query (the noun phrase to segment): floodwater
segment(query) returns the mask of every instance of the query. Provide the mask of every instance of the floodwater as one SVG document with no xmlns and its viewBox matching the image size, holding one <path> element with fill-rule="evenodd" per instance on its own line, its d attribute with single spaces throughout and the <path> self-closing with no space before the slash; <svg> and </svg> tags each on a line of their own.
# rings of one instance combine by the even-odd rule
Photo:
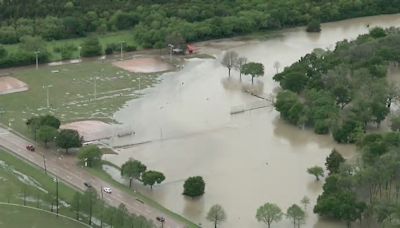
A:
<svg viewBox="0 0 400 228">
<path fill-rule="evenodd" d="M 234 50 L 251 61 L 262 62 L 266 71 L 265 76 L 257 80 L 267 96 L 276 93 L 277 84 L 273 82 L 272 77 L 275 72 L 273 65 L 275 61 L 279 61 L 282 67 L 289 65 L 316 48 L 332 49 L 337 41 L 356 38 L 360 34 L 368 32 L 367 26 L 395 26 L 400 24 L 400 15 L 390 15 L 364 18 L 324 24 L 320 34 L 309 34 L 304 32 L 304 28 L 297 28 L 283 31 L 280 36 L 266 40 L 227 40 L 201 43 L 201 51 L 214 54 L 218 59 L 190 59 L 179 72 L 166 73 L 162 77 L 162 82 L 156 87 L 146 91 L 146 96 L 130 102 L 114 116 L 116 120 L 133 128 L 136 132 L 135 136 L 124 138 L 114 138 L 111 143 L 115 146 L 146 142 L 132 147 L 118 149 L 118 155 L 107 155 L 106 159 L 120 165 L 131 157 L 142 161 L 151 169 L 162 171 L 166 176 L 166 181 L 150 190 L 135 182 L 135 188 L 156 200 L 168 208 L 206 227 L 213 227 L 205 218 L 208 208 L 217 203 L 223 206 L 227 214 L 227 219 L 221 227 L 235 227 L 239 228 L 256 227 L 266 227 L 255 220 L 256 209 L 266 202 L 275 203 L 285 211 L 293 203 L 299 204 L 303 196 L 307 196 L 312 200 L 307 209 L 307 221 L 303 227 L 328 228 L 346 227 L 342 224 L 319 219 L 311 212 L 317 197 L 321 192 L 322 182 L 318 182 L 306 172 L 307 168 L 314 165 L 324 166 L 325 158 L 335 146 L 347 159 L 355 156 L 354 147 L 335 144 L 330 137 L 316 135 L 310 131 L 304 130 L 291 126 L 280 120 L 279 115 L 272 107 L 268 107 L 231 115 L 231 110 L 252 105 L 260 99 L 241 92 L 238 72 L 233 72 L 231 79 L 227 81 L 227 70 L 220 65 L 219 60 L 225 50 Z M 198 199 L 185 198 L 181 193 L 183 182 L 188 176 L 202 175 L 206 183 L 206 193 Z M 291 227 L 291 222 L 284 218 L 276 227 Z M 243 84 L 251 84 L 251 79 L 243 75 Z"/>
</svg>

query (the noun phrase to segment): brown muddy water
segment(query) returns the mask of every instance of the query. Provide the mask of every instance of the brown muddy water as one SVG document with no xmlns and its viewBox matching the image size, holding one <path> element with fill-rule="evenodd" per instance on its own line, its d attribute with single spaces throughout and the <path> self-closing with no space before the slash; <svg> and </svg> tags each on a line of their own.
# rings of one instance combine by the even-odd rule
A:
<svg viewBox="0 0 400 228">
<path fill-rule="evenodd" d="M 396 26 L 400 24 L 400 15 L 390 15 L 364 18 L 324 24 L 320 34 L 309 34 L 304 32 L 304 28 L 285 30 L 278 37 L 265 40 L 231 41 L 227 40 L 202 43 L 201 51 L 216 55 L 216 59 L 190 59 L 179 72 L 166 73 L 162 77 L 162 82 L 154 88 L 145 91 L 146 95 L 139 99 L 130 102 L 114 115 L 115 119 L 137 132 L 134 136 L 121 138 L 115 137 L 109 143 L 115 146 L 146 142 L 137 146 L 118 149 L 118 155 L 107 155 L 106 159 L 116 164 L 120 165 L 131 157 L 142 161 L 151 169 L 162 171 L 166 176 L 166 181 L 150 190 L 135 182 L 135 188 L 176 212 L 205 227 L 213 227 L 205 218 L 208 208 L 217 203 L 223 206 L 227 214 L 227 219 L 221 227 L 245 228 L 250 227 L 266 227 L 255 220 L 256 209 L 266 202 L 277 203 L 284 211 L 294 203 L 299 204 L 303 196 L 307 196 L 312 200 L 307 209 L 308 216 L 304 227 L 325 228 L 346 227 L 339 223 L 320 219 L 311 212 L 317 197 L 321 193 L 323 181 L 319 182 L 305 172 L 307 168 L 314 165 L 324 166 L 326 157 L 335 146 L 347 159 L 356 156 L 354 147 L 335 144 L 330 137 L 316 135 L 309 131 L 296 128 L 281 121 L 278 113 L 269 107 L 233 115 L 230 110 L 251 106 L 261 100 L 241 92 L 238 72 L 233 72 L 231 79 L 227 80 L 227 70 L 218 62 L 224 50 L 234 50 L 251 61 L 262 62 L 266 71 L 265 76 L 257 81 L 267 96 L 276 92 L 277 84 L 271 79 L 275 71 L 273 67 L 274 62 L 279 61 L 282 67 L 289 65 L 316 48 L 332 49 L 337 41 L 356 38 L 360 34 L 368 32 L 368 26 Z M 196 200 L 182 196 L 183 184 L 186 177 L 202 175 L 206 183 L 206 193 Z M 284 218 L 276 227 L 292 227 L 290 221 Z M 244 75 L 243 84 L 250 84 L 251 79 Z"/>
</svg>

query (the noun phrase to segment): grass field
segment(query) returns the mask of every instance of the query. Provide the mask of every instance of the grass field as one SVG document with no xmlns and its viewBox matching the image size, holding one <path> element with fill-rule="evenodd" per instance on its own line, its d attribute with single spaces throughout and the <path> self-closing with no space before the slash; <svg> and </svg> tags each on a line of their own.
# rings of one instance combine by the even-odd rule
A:
<svg viewBox="0 0 400 228">
<path fill-rule="evenodd" d="M 16 204 L 24 204 L 24 191 L 26 195 L 26 205 L 48 210 L 51 208 L 50 203 L 51 195 L 55 195 L 56 186 L 53 177 L 45 174 L 41 169 L 28 165 L 24 162 L 6 152 L 0 150 L 0 202 L 8 202 Z M 65 202 L 69 202 L 72 200 L 75 190 L 67 186 L 60 182 L 59 185 L 59 195 L 61 200 Z M 72 212 L 67 208 L 62 206 L 60 209 L 60 213 L 73 216 Z"/>
<path fill-rule="evenodd" d="M 123 31 L 115 32 L 103 34 L 95 34 L 98 38 L 104 49 L 105 49 L 106 45 L 111 43 L 120 44 L 123 40 L 127 44 L 136 46 L 136 42 L 135 42 L 130 30 Z M 78 47 L 82 44 L 85 38 L 66 39 L 64 40 L 51 41 L 47 42 L 47 49 L 51 54 L 50 61 L 61 61 L 61 54 L 53 52 L 54 48 L 61 46 L 65 44 L 73 44 Z M 18 44 L 14 44 L 10 45 L 3 45 L 8 52 L 13 52 L 18 48 Z M 73 58 L 79 58 L 79 51 L 75 51 L 73 54 Z"/>
<path fill-rule="evenodd" d="M 37 228 L 80 228 L 89 227 L 86 225 L 84 225 L 72 220 L 62 217 L 56 217 L 55 215 L 48 212 L 18 206 L 12 205 L 0 205 L 0 227 L 13 228 L 28 228 L 32 227 Z"/>
<path fill-rule="evenodd" d="M 15 71 L 12 76 L 28 84 L 29 90 L 24 92 L 9 94 L 0 96 L 0 122 L 11 127 L 21 133 L 28 135 L 27 129 L 25 125 L 25 121 L 32 116 L 40 114 L 52 114 L 59 118 L 64 122 L 81 119 L 100 119 L 109 122 L 112 118 L 112 114 L 120 108 L 126 102 L 141 95 L 135 91 L 149 87 L 158 82 L 158 78 L 156 74 L 137 74 L 128 72 L 115 67 L 108 61 L 103 63 L 100 61 L 91 61 L 77 64 L 69 64 L 57 66 L 42 66 L 39 70 L 22 68 Z M 47 85 L 52 85 L 48 88 L 49 96 L 49 107 L 47 107 Z M 57 70 L 59 73 L 52 73 Z M 96 90 L 96 100 L 95 97 L 95 88 Z"/>
</svg>

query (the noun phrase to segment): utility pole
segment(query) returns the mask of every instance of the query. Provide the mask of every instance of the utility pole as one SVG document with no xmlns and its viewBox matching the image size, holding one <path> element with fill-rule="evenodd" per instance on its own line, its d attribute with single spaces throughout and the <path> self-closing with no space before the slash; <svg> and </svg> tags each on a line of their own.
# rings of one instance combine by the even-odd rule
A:
<svg viewBox="0 0 400 228">
<path fill-rule="evenodd" d="M 139 76 L 138 81 L 139 79 L 139 90 L 141 90 L 141 78 Z"/>
<path fill-rule="evenodd" d="M 36 70 L 38 70 L 38 54 L 41 52 L 39 51 L 35 51 L 34 54 L 35 52 L 36 62 Z"/>
</svg>

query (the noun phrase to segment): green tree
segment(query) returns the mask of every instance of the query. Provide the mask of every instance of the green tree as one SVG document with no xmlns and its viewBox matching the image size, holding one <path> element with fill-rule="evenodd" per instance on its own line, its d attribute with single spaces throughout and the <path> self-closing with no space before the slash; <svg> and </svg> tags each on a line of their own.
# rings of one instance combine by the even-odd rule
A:
<svg viewBox="0 0 400 228">
<path fill-rule="evenodd" d="M 8 53 L 4 46 L 2 45 L 0 45 L 0 59 L 5 58 L 8 54 Z"/>
<path fill-rule="evenodd" d="M 80 161 L 89 167 L 93 167 L 98 166 L 101 162 L 102 152 L 98 146 L 94 145 L 89 145 L 85 146 L 80 149 L 78 157 Z"/>
<path fill-rule="evenodd" d="M 45 125 L 42 125 L 37 131 L 37 139 L 40 141 L 44 143 L 45 147 L 47 147 L 49 142 L 53 142 L 56 137 L 58 133 L 57 129 L 56 129 L 53 127 Z"/>
<path fill-rule="evenodd" d="M 57 118 L 51 115 L 47 115 L 43 116 L 40 116 L 40 125 L 43 126 L 50 126 L 56 129 L 60 129 L 59 128 L 61 124 L 60 120 Z"/>
<path fill-rule="evenodd" d="M 200 176 L 196 176 L 192 177 L 189 177 L 185 182 L 183 186 L 184 189 L 183 194 L 188 196 L 193 197 L 200 196 L 204 194 L 205 187 L 205 183 L 202 177 Z"/>
<path fill-rule="evenodd" d="M 252 79 L 252 85 L 253 83 L 254 77 L 259 77 L 264 75 L 264 67 L 262 63 L 249 62 L 249 63 L 244 64 L 242 67 L 242 73 L 246 75 L 251 75 Z"/>
<path fill-rule="evenodd" d="M 315 166 L 308 168 L 307 171 L 309 174 L 314 175 L 317 181 L 319 181 L 319 178 L 324 176 L 324 171 L 322 167 L 318 166 Z"/>
<path fill-rule="evenodd" d="M 81 52 L 83 57 L 89 57 L 98 56 L 102 54 L 102 47 L 100 43 L 98 38 L 94 37 L 89 37 L 83 42 L 81 46 L 82 46 Z"/>
<path fill-rule="evenodd" d="M 285 75 L 285 76 L 282 81 L 281 79 L 281 84 L 282 88 L 290 90 L 294 92 L 298 93 L 302 91 L 306 85 L 308 81 L 308 79 L 306 75 L 302 73 L 292 72 L 294 73 L 289 73 Z"/>
<path fill-rule="evenodd" d="M 391 122 L 390 127 L 392 131 L 396 131 L 396 132 L 400 131 L 400 115 L 395 115 L 391 116 L 390 120 Z"/>
<path fill-rule="evenodd" d="M 319 32 L 321 31 L 321 27 L 320 22 L 321 21 L 317 20 L 314 19 L 310 21 L 307 26 L 306 31 L 309 32 Z"/>
<path fill-rule="evenodd" d="M 339 168 L 342 163 L 346 161 L 345 160 L 341 154 L 335 149 L 333 149 L 329 156 L 326 159 L 325 165 L 328 171 L 329 171 L 329 175 L 334 174 L 339 172 Z"/>
<path fill-rule="evenodd" d="M 142 181 L 144 185 L 150 185 L 150 186 L 152 190 L 153 185 L 157 183 L 158 184 L 159 184 L 165 180 L 165 177 L 163 173 L 156 171 L 149 170 L 149 171 L 144 172 L 142 175 Z"/>
<path fill-rule="evenodd" d="M 270 228 L 272 222 L 279 222 L 282 218 L 283 214 L 280 208 L 275 204 L 269 203 L 267 203 L 262 206 L 258 208 L 256 215 L 257 220 L 266 224 L 268 228 Z"/>
<path fill-rule="evenodd" d="M 281 117 L 289 122 L 293 124 L 300 125 L 302 120 L 304 116 L 304 106 L 299 99 L 296 94 L 290 91 L 285 90 L 278 93 L 275 104 L 274 104 L 277 111 L 280 112 Z"/>
<path fill-rule="evenodd" d="M 295 228 L 296 228 L 296 224 L 298 228 L 299 228 L 302 223 L 304 223 L 305 217 L 305 213 L 297 204 L 293 204 L 292 206 L 287 209 L 286 216 L 293 221 L 294 227 Z"/>
<path fill-rule="evenodd" d="M 130 181 L 129 184 L 129 188 L 131 188 L 133 178 L 134 179 L 140 180 L 142 176 L 142 174 L 146 171 L 147 167 L 139 161 L 137 160 L 130 159 L 122 165 L 121 170 L 121 175 L 124 176 L 128 177 Z"/>
<path fill-rule="evenodd" d="M 207 214 L 207 220 L 214 223 L 214 228 L 217 228 L 217 225 L 226 220 L 226 214 L 224 210 L 221 205 L 217 204 L 211 207 Z"/>
<path fill-rule="evenodd" d="M 231 70 L 236 64 L 237 66 L 238 54 L 234 51 L 227 51 L 224 55 L 221 61 L 221 64 L 228 69 L 228 76 L 230 77 Z"/>
<path fill-rule="evenodd" d="M 82 146 L 82 139 L 79 134 L 76 130 L 68 129 L 62 129 L 56 138 L 56 144 L 57 146 L 66 150 L 66 153 L 68 153 L 69 148 L 80 147 Z"/>
</svg>

